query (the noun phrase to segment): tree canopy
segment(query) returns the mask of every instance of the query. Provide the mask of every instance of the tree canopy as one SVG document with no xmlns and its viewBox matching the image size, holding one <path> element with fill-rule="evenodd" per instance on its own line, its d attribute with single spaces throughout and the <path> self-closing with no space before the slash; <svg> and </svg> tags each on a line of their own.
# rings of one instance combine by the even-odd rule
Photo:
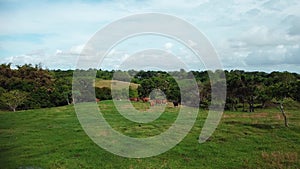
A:
<svg viewBox="0 0 300 169">
<path fill-rule="evenodd" d="M 67 105 L 75 101 L 72 95 L 72 84 L 73 70 L 47 70 L 38 65 L 34 65 L 26 64 L 21 66 L 17 66 L 15 69 L 11 68 L 11 64 L 2 64 L 0 67 L 0 98 L 1 96 L 0 108 L 4 109 L 7 108 L 7 99 L 14 93 L 20 96 L 26 95 L 26 99 L 21 99 L 18 105 L 18 109 L 27 109 Z M 257 108 L 264 108 L 274 104 L 278 104 L 287 98 L 300 102 L 300 75 L 296 73 L 284 72 L 273 72 L 269 73 L 261 72 L 247 72 L 240 70 L 233 70 L 231 71 L 225 71 L 227 92 L 225 108 L 232 111 L 240 110 L 252 112 Z M 219 84 L 211 84 L 208 74 L 215 76 L 219 76 L 218 71 L 214 72 L 210 71 L 189 71 L 181 70 L 169 72 L 159 71 L 147 71 L 127 70 L 129 71 L 113 70 L 101 70 L 96 70 L 96 78 L 107 80 L 113 79 L 130 81 L 139 85 L 137 89 L 131 88 L 127 91 L 120 90 L 115 93 L 117 97 L 124 98 L 122 97 L 139 98 L 148 97 L 153 90 L 158 89 L 163 92 L 169 101 L 181 101 L 181 97 L 187 97 L 181 94 L 189 95 L 190 90 L 188 85 L 185 84 L 184 91 L 180 91 L 178 83 L 184 83 L 189 84 L 183 80 L 195 77 L 198 86 L 200 99 L 200 107 L 204 108 L 208 108 L 211 100 L 211 89 L 217 89 Z M 110 88 L 104 88 L 95 88 L 95 96 L 101 100 L 112 99 Z M 81 93 L 74 91 L 73 94 L 79 95 L 78 99 L 85 101 L 96 101 L 92 98 L 81 98 Z M 83 79 L 79 83 L 87 85 L 93 85 L 93 79 Z M 89 96 L 93 96 L 92 92 Z"/>
</svg>

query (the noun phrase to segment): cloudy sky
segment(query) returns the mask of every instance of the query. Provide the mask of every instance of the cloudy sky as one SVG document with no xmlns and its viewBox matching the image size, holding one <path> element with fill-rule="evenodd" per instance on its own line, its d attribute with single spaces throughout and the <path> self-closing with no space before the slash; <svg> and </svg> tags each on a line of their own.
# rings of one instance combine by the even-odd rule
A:
<svg viewBox="0 0 300 169">
<path fill-rule="evenodd" d="M 249 71 L 258 70 L 270 72 L 275 70 L 283 71 L 300 72 L 300 0 L 294 0 L 200 0 L 154 0 L 132 1 L 35 1 L 0 0 L 0 63 L 11 63 L 17 65 L 28 63 L 36 64 L 40 63 L 49 69 L 75 69 L 77 58 L 87 41 L 99 30 L 110 23 L 120 18 L 134 14 L 150 12 L 166 13 L 183 19 L 195 26 L 207 37 L 216 49 L 224 69 L 244 69 Z M 115 47 L 105 61 L 104 68 L 113 69 L 116 61 L 131 55 L 133 50 L 139 51 L 136 46 L 143 48 L 160 48 L 171 52 L 175 55 L 181 56 L 185 53 L 180 44 L 169 39 L 148 37 L 143 39 L 140 46 L 133 42 L 128 41 L 126 45 Z M 152 39 L 155 44 L 147 41 Z"/>
</svg>

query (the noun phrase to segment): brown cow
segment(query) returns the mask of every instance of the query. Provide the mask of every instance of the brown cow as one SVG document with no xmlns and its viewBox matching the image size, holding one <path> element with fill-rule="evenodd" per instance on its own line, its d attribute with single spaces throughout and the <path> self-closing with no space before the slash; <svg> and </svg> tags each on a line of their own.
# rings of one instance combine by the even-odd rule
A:
<svg viewBox="0 0 300 169">
<path fill-rule="evenodd" d="M 155 103 L 158 104 L 162 104 L 162 100 L 159 99 L 155 99 Z"/>
<path fill-rule="evenodd" d="M 150 106 L 154 106 L 155 104 L 155 100 L 150 100 Z"/>
<path fill-rule="evenodd" d="M 137 102 L 138 100 L 138 98 L 129 98 L 130 101 L 134 101 Z"/>
<path fill-rule="evenodd" d="M 150 98 L 146 97 L 141 99 L 144 101 L 142 102 L 149 102 Z"/>
</svg>

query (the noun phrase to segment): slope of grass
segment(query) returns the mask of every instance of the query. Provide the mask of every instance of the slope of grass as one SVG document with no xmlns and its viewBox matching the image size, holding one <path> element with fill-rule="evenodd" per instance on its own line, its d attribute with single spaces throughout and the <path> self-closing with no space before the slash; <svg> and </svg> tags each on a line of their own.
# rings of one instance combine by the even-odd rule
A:
<svg viewBox="0 0 300 169">
<path fill-rule="evenodd" d="M 134 89 L 137 89 L 138 88 L 138 84 L 132 83 L 126 82 L 114 80 L 108 80 L 96 79 L 95 82 L 94 86 L 96 87 L 103 88 L 101 87 L 106 87 L 111 88 L 113 85 L 114 89 L 121 90 L 119 89 L 123 89 L 127 87 L 125 86 L 129 86 L 128 85 Z"/>
<path fill-rule="evenodd" d="M 188 135 L 176 146 L 170 150 L 160 155 L 153 157 L 141 159 L 133 159 L 120 157 L 110 153 L 99 147 L 89 139 L 79 124 L 73 106 L 65 106 L 54 108 L 42 109 L 13 112 L 0 112 L 0 168 L 299 168 L 300 164 L 300 115 L 298 110 L 287 110 L 290 124 L 289 128 L 284 127 L 282 118 L 277 109 L 258 110 L 254 113 L 236 112 L 225 112 L 220 124 L 210 139 L 206 142 L 202 144 L 198 144 L 198 138 L 205 119 L 207 115 L 206 111 L 201 110 L 194 126 Z M 142 124 L 131 122 L 120 115 L 115 108 L 112 101 L 104 101 L 99 104 L 104 116 L 113 128 L 129 136 L 136 137 L 147 137 L 150 135 L 155 135 L 167 129 L 175 121 L 179 109 L 175 108 L 167 107 L 165 112 L 155 121 L 147 124 Z M 135 107 L 142 109 L 146 107 L 143 103 L 135 103 Z"/>
</svg>

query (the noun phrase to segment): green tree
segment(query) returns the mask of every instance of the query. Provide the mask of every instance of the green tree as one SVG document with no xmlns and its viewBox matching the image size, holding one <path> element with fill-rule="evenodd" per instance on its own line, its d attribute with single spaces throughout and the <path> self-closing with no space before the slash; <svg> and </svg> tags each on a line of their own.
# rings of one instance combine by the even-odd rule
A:
<svg viewBox="0 0 300 169">
<path fill-rule="evenodd" d="M 101 88 L 95 87 L 95 92 L 96 98 L 100 99 L 101 100 L 110 100 L 112 99 L 111 90 L 110 88 L 104 87 Z"/>
<path fill-rule="evenodd" d="M 261 108 L 265 108 L 266 104 L 266 102 L 270 101 L 272 100 L 272 96 L 268 93 L 270 93 L 270 91 L 269 87 L 268 87 L 264 85 L 262 87 L 261 85 L 258 92 L 258 96 L 257 99 L 261 104 Z"/>
<path fill-rule="evenodd" d="M 138 86 L 138 93 L 140 97 L 149 97 L 149 95 L 154 88 L 155 88 L 155 84 L 152 79 L 145 79 L 141 81 L 141 84 L 142 85 Z"/>
<path fill-rule="evenodd" d="M 297 101 L 299 102 L 300 100 L 300 80 L 297 80 L 299 81 L 295 81 L 293 84 L 292 89 L 292 98 Z"/>
<path fill-rule="evenodd" d="M 8 106 L 11 110 L 15 112 L 17 107 L 24 103 L 27 98 L 28 94 L 25 92 L 24 92 L 17 90 L 13 90 L 8 92 L 3 93 L 1 97 L 1 101 Z"/>
<path fill-rule="evenodd" d="M 239 100 L 240 94 L 240 90 L 242 87 L 242 83 L 241 78 L 239 72 L 233 71 L 229 72 L 224 72 L 226 73 L 227 85 L 227 93 L 226 104 L 226 108 L 227 108 L 233 111 L 237 111 L 237 105 Z"/>
<path fill-rule="evenodd" d="M 129 87 L 129 98 L 137 98 L 138 97 L 138 93 L 137 89 L 135 89 L 130 86 Z"/>
<path fill-rule="evenodd" d="M 292 97 L 292 85 L 296 80 L 296 79 L 291 73 L 285 72 L 279 73 L 281 72 L 276 73 L 276 78 L 273 79 L 278 79 L 278 82 L 274 84 L 271 88 L 272 94 L 274 99 L 275 97 L 278 102 L 279 102 L 279 108 L 284 118 L 284 123 L 287 128 L 288 126 L 288 121 L 287 116 L 284 109 L 284 99 L 288 97 Z"/>
</svg>

